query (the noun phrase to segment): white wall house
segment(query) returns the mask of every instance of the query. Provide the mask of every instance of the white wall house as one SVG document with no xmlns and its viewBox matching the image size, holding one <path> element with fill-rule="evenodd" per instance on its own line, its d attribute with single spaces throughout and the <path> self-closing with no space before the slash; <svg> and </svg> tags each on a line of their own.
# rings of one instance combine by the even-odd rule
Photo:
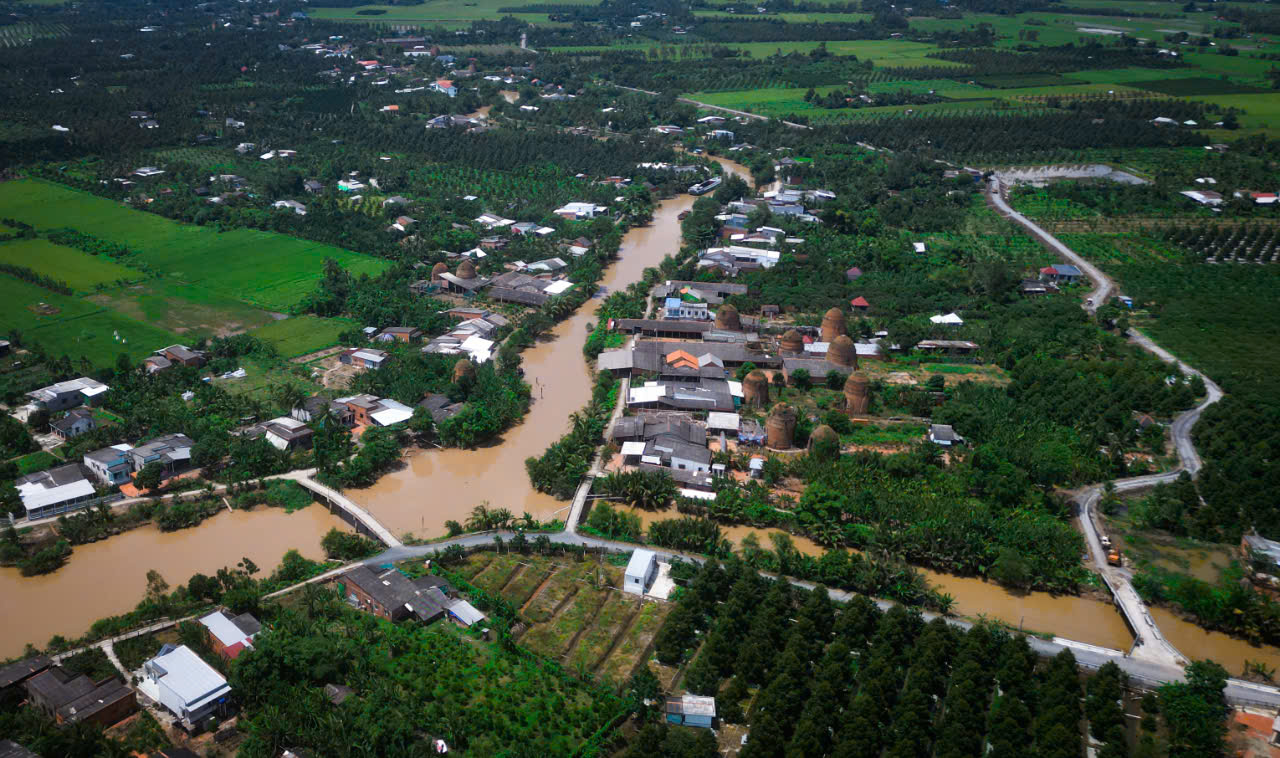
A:
<svg viewBox="0 0 1280 758">
<path fill-rule="evenodd" d="M 185 645 L 176 647 L 166 644 L 157 656 L 143 664 L 145 677 L 139 684 L 139 688 L 147 695 L 161 704 L 178 718 L 186 728 L 191 729 L 220 710 L 220 706 L 225 704 L 232 690 L 223 677 Z"/>
<path fill-rule="evenodd" d="M 643 595 L 649 586 L 657 571 L 657 563 L 656 554 L 652 551 L 640 549 L 633 552 L 625 572 L 624 585 L 624 591 L 632 594 Z"/>
</svg>

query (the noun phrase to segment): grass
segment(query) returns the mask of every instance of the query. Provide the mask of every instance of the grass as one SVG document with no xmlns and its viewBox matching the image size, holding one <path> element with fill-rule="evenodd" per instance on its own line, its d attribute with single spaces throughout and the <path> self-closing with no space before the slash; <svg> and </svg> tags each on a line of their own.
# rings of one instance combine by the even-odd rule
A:
<svg viewBox="0 0 1280 758">
<path fill-rule="evenodd" d="M 171 330 L 188 337 L 224 336 L 245 331 L 275 322 L 271 313 L 238 300 L 213 292 L 202 286 L 184 283 L 169 279 L 154 279 L 128 287 L 105 292 L 89 297 L 90 301 L 117 311 L 131 318 Z"/>
<path fill-rule="evenodd" d="M 48 469 L 62 462 L 59 458 L 44 450 L 40 450 L 17 458 L 14 462 L 18 469 L 20 476 Z"/>
<path fill-rule="evenodd" d="M 498 595 L 518 566 L 519 556 L 508 554 L 496 556 L 484 570 L 471 579 L 472 583 L 490 593 Z"/>
<path fill-rule="evenodd" d="M 1274 94 L 1254 94 L 1252 95 L 1223 95 L 1196 97 L 1197 101 L 1211 103 L 1222 108 L 1229 107 L 1243 109 L 1246 113 L 1238 118 L 1242 128 L 1264 130 L 1273 136 L 1280 131 L 1280 97 Z"/>
<path fill-rule="evenodd" d="M 518 608 L 523 606 L 547 577 L 548 573 L 545 566 L 540 562 L 530 562 L 523 569 L 519 575 L 515 577 L 503 591 L 503 596 Z"/>
<path fill-rule="evenodd" d="M 324 318 L 311 315 L 305 315 L 273 321 L 251 331 L 251 335 L 273 345 L 282 356 L 293 357 L 313 352 L 337 345 L 339 341 L 339 334 L 359 325 L 354 320 L 343 318 Z"/>
<path fill-rule="evenodd" d="M 136 249 L 139 260 L 179 282 L 198 284 L 223 297 L 239 299 L 270 310 L 287 311 L 297 304 L 321 276 L 324 258 L 333 257 L 354 274 L 380 272 L 387 266 L 386 262 L 335 247 L 271 233 L 243 229 L 220 233 L 213 229 L 181 223 L 125 207 L 110 200 L 38 180 L 21 180 L 0 184 L 0 217 L 16 218 L 39 228 L 64 227 L 71 219 L 77 230 Z"/>
<path fill-rule="evenodd" d="M 78 292 L 87 292 L 97 287 L 116 283 L 122 280 L 130 281 L 142 278 L 144 273 L 123 265 L 106 256 L 89 254 L 76 249 L 55 244 L 43 239 L 23 239 L 0 244 L 0 262 L 27 267 L 39 273 L 65 282 Z"/>
<path fill-rule="evenodd" d="M 485 569 L 497 554 L 486 551 L 481 551 L 469 555 L 465 561 L 452 570 L 467 579 L 471 580 Z"/>
<path fill-rule="evenodd" d="M 83 357 L 100 366 L 110 365 L 122 352 L 135 359 L 146 356 L 157 348 L 180 341 L 177 334 L 133 319 L 85 300 L 60 295 L 12 277 L 0 275 L 0 323 L 23 332 L 25 340 L 40 344 L 53 355 L 65 355 L 75 359 Z"/>
</svg>

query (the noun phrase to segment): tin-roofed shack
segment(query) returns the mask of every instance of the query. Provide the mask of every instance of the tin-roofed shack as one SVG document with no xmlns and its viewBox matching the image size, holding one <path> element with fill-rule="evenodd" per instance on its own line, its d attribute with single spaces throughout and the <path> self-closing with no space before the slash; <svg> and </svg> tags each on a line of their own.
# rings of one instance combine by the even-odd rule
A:
<svg viewBox="0 0 1280 758">
<path fill-rule="evenodd" d="M 668 697 L 665 703 L 664 709 L 668 723 L 693 727 L 712 728 L 715 719 L 716 711 L 715 698 L 692 695 L 687 695 Z"/>
</svg>

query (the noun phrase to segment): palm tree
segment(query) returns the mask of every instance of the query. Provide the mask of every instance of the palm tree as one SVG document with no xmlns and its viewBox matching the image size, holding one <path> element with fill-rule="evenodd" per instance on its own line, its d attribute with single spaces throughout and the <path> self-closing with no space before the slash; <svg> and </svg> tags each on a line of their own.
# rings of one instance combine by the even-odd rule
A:
<svg viewBox="0 0 1280 758">
<path fill-rule="evenodd" d="M 469 531 L 480 531 L 488 529 L 491 519 L 490 511 L 487 500 L 473 508 L 465 523 L 466 526 Z"/>
</svg>

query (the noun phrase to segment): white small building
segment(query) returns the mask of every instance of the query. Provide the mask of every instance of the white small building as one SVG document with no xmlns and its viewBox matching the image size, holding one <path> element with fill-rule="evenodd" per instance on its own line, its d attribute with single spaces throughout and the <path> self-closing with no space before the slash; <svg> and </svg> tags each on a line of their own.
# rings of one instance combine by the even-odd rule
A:
<svg viewBox="0 0 1280 758">
<path fill-rule="evenodd" d="M 657 571 L 657 561 L 656 554 L 649 550 L 639 549 L 634 551 L 626 568 L 624 582 L 624 592 L 643 596 Z"/>
<path fill-rule="evenodd" d="M 591 219 L 607 210 L 606 206 L 601 206 L 586 202 L 571 202 L 555 210 L 554 213 L 559 216 L 571 220 Z"/>
<path fill-rule="evenodd" d="M 139 690 L 168 709 L 189 730 L 221 710 L 232 690 L 225 679 L 214 669 L 202 660 L 189 647 L 166 644 L 160 649 L 160 654 L 143 664 L 144 677 L 139 683 Z"/>
</svg>

